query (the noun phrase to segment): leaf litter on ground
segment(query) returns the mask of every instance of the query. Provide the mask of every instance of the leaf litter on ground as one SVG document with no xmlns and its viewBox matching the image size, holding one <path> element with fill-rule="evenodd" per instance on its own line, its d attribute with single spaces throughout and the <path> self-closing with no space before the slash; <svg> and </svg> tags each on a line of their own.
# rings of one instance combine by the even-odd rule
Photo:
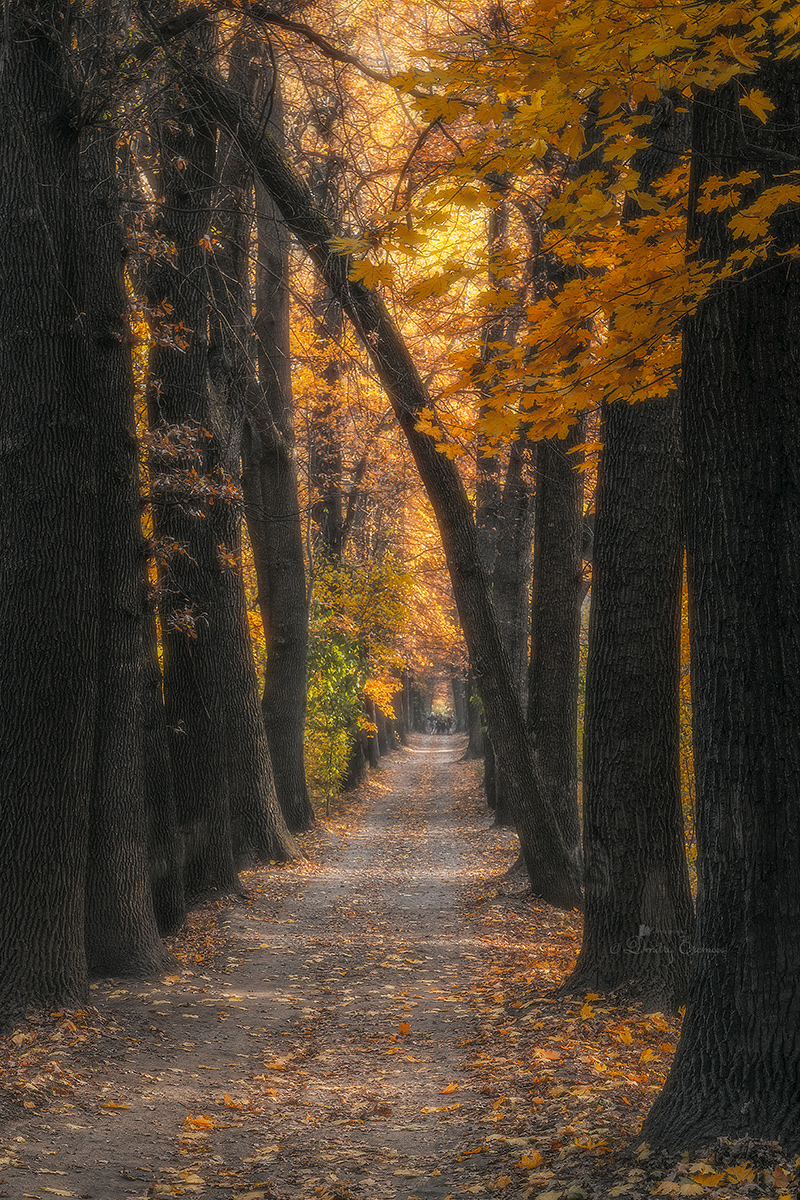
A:
<svg viewBox="0 0 800 1200">
<path fill-rule="evenodd" d="M 428 1200 L 487 1195 L 536 1200 L 594 1200 L 601 1197 L 705 1196 L 712 1200 L 779 1200 L 797 1194 L 797 1168 L 772 1144 L 720 1141 L 699 1156 L 664 1156 L 636 1143 L 640 1123 L 666 1076 L 679 1036 L 680 1018 L 590 995 L 574 1000 L 556 994 L 579 949 L 580 918 L 537 903 L 499 877 L 517 852 L 512 834 L 489 824 L 474 765 L 455 761 L 458 739 L 425 739 L 394 756 L 353 796 L 336 801 L 331 815 L 304 839 L 305 860 L 246 873 L 244 895 L 207 903 L 192 913 L 185 929 L 170 944 L 176 965 L 155 981 L 104 981 L 92 988 L 92 1008 L 39 1015 L 0 1041 L 0 1113 L 6 1117 L 0 1148 L 0 1196 L 87 1195 L 103 1199 L 203 1194 L 252 1200 L 316 1197 L 320 1200 Z M 99 1124 L 112 1122 L 116 1159 L 87 1161 L 87 1139 Z M 162 1143 L 146 1161 L 141 1139 L 159 1129 Z M 444 893 L 434 876 L 440 862 L 452 888 Z M 434 902 L 449 896 L 447 911 L 426 907 L 427 887 Z M 433 740 L 446 746 L 436 757 L 426 749 Z M 189 1041 L 183 1017 L 197 1020 Z"/>
</svg>

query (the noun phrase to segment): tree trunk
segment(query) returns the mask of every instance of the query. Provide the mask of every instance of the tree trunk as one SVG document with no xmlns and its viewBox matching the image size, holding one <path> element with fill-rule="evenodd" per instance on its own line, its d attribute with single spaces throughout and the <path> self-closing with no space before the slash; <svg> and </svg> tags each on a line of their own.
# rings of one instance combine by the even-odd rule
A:
<svg viewBox="0 0 800 1200">
<path fill-rule="evenodd" d="M 330 253 L 334 232 L 307 188 L 271 136 L 263 131 L 253 107 L 214 76 L 194 74 L 190 84 L 200 103 L 205 104 L 234 132 L 281 211 L 290 229 L 301 241 L 354 324 L 382 382 L 413 455 L 437 519 L 465 638 L 483 699 L 490 736 L 503 755 L 504 778 L 534 893 L 555 904 L 570 907 L 581 905 L 580 870 L 566 848 L 532 754 L 521 706 L 515 692 L 512 670 L 492 607 L 488 579 L 480 559 L 474 520 L 465 488 L 452 462 L 437 450 L 434 438 L 417 430 L 420 411 L 429 405 L 429 397 L 401 337 L 380 297 L 361 283 L 348 280 L 348 256 Z"/>
<path fill-rule="evenodd" d="M 193 900 L 215 891 L 236 891 L 239 885 L 234 862 L 224 731 L 232 698 L 223 694 L 217 585 L 222 566 L 207 496 L 210 467 L 206 431 L 209 421 L 208 370 L 208 300 L 206 252 L 202 244 L 210 224 L 216 146 L 215 131 L 204 118 L 188 114 L 177 92 L 168 93 L 159 132 L 162 202 L 157 227 L 163 241 L 174 246 L 174 255 L 153 262 L 148 280 L 149 302 L 163 314 L 160 335 L 150 356 L 150 421 L 155 436 L 150 465 L 155 530 L 166 564 L 160 574 L 159 608 L 164 652 L 164 690 L 179 824 L 185 840 L 186 893 Z"/>
<path fill-rule="evenodd" d="M 642 1135 L 654 1144 L 691 1150 L 719 1136 L 778 1140 L 794 1153 L 800 1145 L 800 1040 L 800 742 L 800 631 L 797 618 L 800 589 L 800 412 L 796 392 L 800 368 L 800 264 L 780 253 L 800 243 L 800 214 L 794 205 L 773 219 L 776 251 L 742 276 L 717 285 L 687 322 L 684 335 L 683 390 L 687 549 L 694 700 L 694 748 L 697 783 L 698 905 L 692 981 L 682 1037 L 667 1084 L 646 1121 Z M 777 106 L 764 126 L 739 106 L 742 80 L 694 98 L 689 238 L 701 261 L 725 262 L 733 247 L 723 214 L 698 212 L 699 190 L 705 178 L 756 169 L 762 175 L 744 199 L 748 201 L 800 160 L 800 64 L 783 59 L 748 79 Z"/>
<path fill-rule="evenodd" d="M 681 464 L 678 405 L 675 398 L 609 406 L 604 413 L 604 447 L 598 479 L 595 519 L 589 532 L 596 540 L 582 549 L 593 556 L 593 595 L 590 618 L 584 734 L 584 837 L 586 909 L 582 950 L 566 990 L 621 993 L 647 1004 L 675 1010 L 685 999 L 689 972 L 693 909 L 687 871 L 680 781 L 679 696 L 682 559 Z M 688 123 L 671 96 L 663 96 L 654 109 L 649 130 L 652 144 L 634 159 L 644 189 L 673 168 L 675 159 L 688 145 Z M 627 221 L 640 213 L 635 201 L 629 197 L 622 215 Z"/>
<path fill-rule="evenodd" d="M 679 768 L 679 717 L 680 625 L 683 546 L 680 513 L 680 460 L 677 404 L 670 399 L 610 405 L 605 412 L 604 447 L 598 480 L 584 731 L 584 787 L 585 924 L 581 954 L 566 987 L 573 992 L 621 993 L 647 1004 L 673 1010 L 685 1000 L 693 914 L 686 862 Z"/>
<path fill-rule="evenodd" d="M 85 861 L 95 733 L 99 638 L 97 585 L 95 431 L 80 312 L 76 304 L 75 275 L 81 250 L 75 235 L 78 156 L 74 109 L 64 81 L 60 5 L 48 2 L 28 9 L 20 3 L 7 10 L 0 87 L 0 367 L 4 396 L 0 417 L 0 488 L 0 550 L 4 584 L 0 596 L 0 685 L 4 699 L 0 729 L 2 823 L 0 829 L 0 1024 L 5 1029 L 29 1007 L 49 1004 L 61 1008 L 86 1003 L 88 992 L 84 939 Z"/>
<path fill-rule="evenodd" d="M 531 610 L 531 644 L 528 691 L 528 724 L 532 734 L 537 762 L 570 853 L 580 862 L 581 838 L 577 798 L 577 724 L 582 568 L 581 548 L 583 519 L 583 476 L 577 469 L 583 459 L 573 450 L 585 441 L 586 420 L 584 416 L 576 421 L 565 440 L 549 439 L 536 444 L 536 485 L 534 549 Z"/>
<path fill-rule="evenodd" d="M 467 686 L 468 730 L 468 744 L 463 757 L 464 761 L 478 760 L 484 757 L 483 717 L 480 699 L 475 686 L 474 676 L 470 668 L 467 675 Z"/>
<path fill-rule="evenodd" d="M 373 727 L 366 735 L 366 754 L 369 765 L 374 769 L 380 765 L 381 751 L 379 743 L 377 724 L 377 713 L 375 703 L 370 699 L 365 699 L 364 706 L 365 714 L 367 719 Z"/>
<path fill-rule="evenodd" d="M 269 196 L 257 187 L 258 231 L 258 255 L 255 326 L 258 346 L 259 385 L 249 413 L 260 487 L 258 576 L 259 598 L 267 646 L 267 661 L 263 699 L 263 715 L 273 761 L 278 798 L 290 831 L 308 830 L 315 821 L 305 778 L 304 751 L 308 641 L 308 604 L 297 474 L 289 337 L 288 237 Z M 256 523 L 251 509 L 249 516 L 250 528 Z"/>
<path fill-rule="evenodd" d="M 183 881 L 185 864 L 183 839 L 178 829 L 175 792 L 163 695 L 163 681 L 157 653 L 157 635 L 155 614 L 152 610 L 147 613 L 145 628 L 145 659 L 143 675 L 143 732 L 142 747 L 143 773 L 148 814 L 148 854 L 154 910 L 160 933 L 164 936 L 176 933 L 184 920 L 186 909 Z"/>
<path fill-rule="evenodd" d="M 229 551 L 229 562 L 218 574 L 219 660 L 226 677 L 221 683 L 223 693 L 236 700 L 228 704 L 226 725 L 220 736 L 225 739 L 234 860 L 237 866 L 275 859 L 284 860 L 298 853 L 285 821 L 276 791 L 275 770 L 259 701 L 241 566 L 241 516 L 235 503 L 216 503 L 207 517 L 219 546 Z M 239 480 L 247 403 L 256 393 L 254 364 L 248 350 L 252 342 L 250 263 L 252 173 L 232 138 L 223 132 L 219 139 L 217 158 L 221 165 L 214 207 L 215 249 L 209 265 L 213 301 L 210 324 L 209 365 L 210 401 L 209 424 L 215 435 L 209 453 L 222 478 Z M 244 87 L 253 90 L 253 42 L 239 36 L 229 50 L 229 73 Z M 253 552 L 257 567 L 263 566 L 263 555 Z M 302 671 L 302 710 L 304 714 L 305 675 Z M 299 723 L 301 766 L 303 718 Z M 259 506 L 256 517 L 265 516 Z M 307 630 L 303 611 L 303 635 Z"/>
<path fill-rule="evenodd" d="M 531 488 L 525 477 L 526 448 L 518 438 L 511 446 L 503 491 L 500 523 L 492 579 L 493 602 L 505 644 L 508 650 L 521 701 L 525 703 L 527 692 L 528 645 L 532 531 L 534 511 Z"/>
<path fill-rule="evenodd" d="M 167 957 L 157 930 L 147 857 L 148 824 L 142 754 L 144 641 L 143 544 L 139 515 L 138 447 L 134 425 L 134 397 L 123 274 L 123 244 L 118 190 L 115 177 L 116 149 L 113 127 L 105 126 L 84 136 L 81 157 L 81 204 L 78 212 L 85 241 L 81 282 L 88 362 L 98 439 L 97 516 L 100 627 L 98 701 L 86 882 L 85 931 L 87 962 L 91 972 L 118 976 L 146 974 L 163 966 Z"/>
<path fill-rule="evenodd" d="M 377 727 L 377 735 L 379 751 L 381 756 L 388 755 L 391 749 L 390 740 L 389 728 L 386 716 L 381 709 L 375 706 L 375 719 Z"/>
</svg>

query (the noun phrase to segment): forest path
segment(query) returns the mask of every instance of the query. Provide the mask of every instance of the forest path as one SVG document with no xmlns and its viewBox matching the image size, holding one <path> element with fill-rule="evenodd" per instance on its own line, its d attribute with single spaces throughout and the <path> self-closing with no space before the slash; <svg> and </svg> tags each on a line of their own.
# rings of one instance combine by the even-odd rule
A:
<svg viewBox="0 0 800 1200">
<path fill-rule="evenodd" d="M 466 903 L 478 878 L 503 870 L 515 856 L 515 835 L 494 829 L 478 795 L 475 764 L 461 764 L 462 738 L 417 737 L 412 746 L 384 759 L 363 790 L 354 821 L 333 821 L 309 838 L 311 858 L 305 862 L 246 874 L 247 896 L 228 906 L 223 919 L 226 958 L 218 970 L 178 966 L 151 984 L 103 981 L 92 993 L 102 1014 L 111 1013 L 111 1029 L 100 1047 L 106 1059 L 79 1073 L 88 1090 L 65 1086 L 63 1104 L 53 1095 L 46 1112 L 35 1111 L 3 1131 L 7 1155 L 0 1195 L 42 1198 L 55 1194 L 102 1200 L 185 1194 L 231 1197 L 304 1197 L 429 1200 L 491 1189 L 509 1136 L 520 1130 L 514 1118 L 497 1134 L 498 1095 L 472 1058 L 486 1036 L 481 1007 L 470 990 L 497 950 L 497 939 L 480 934 Z M 46 1067 L 74 1083 L 69 1052 L 56 1050 Z"/>
</svg>

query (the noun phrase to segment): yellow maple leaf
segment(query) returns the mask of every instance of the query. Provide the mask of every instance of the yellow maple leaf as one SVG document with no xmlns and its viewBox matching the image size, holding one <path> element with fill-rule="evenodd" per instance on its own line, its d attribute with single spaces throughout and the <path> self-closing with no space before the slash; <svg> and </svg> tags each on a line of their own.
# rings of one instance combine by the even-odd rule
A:
<svg viewBox="0 0 800 1200">
<path fill-rule="evenodd" d="M 754 1168 L 748 1164 L 741 1163 L 727 1169 L 728 1176 L 735 1182 L 748 1182 L 754 1180 L 756 1172 Z"/>
<path fill-rule="evenodd" d="M 739 100 L 739 104 L 753 113 L 761 122 L 765 124 L 769 113 L 775 110 L 775 105 L 764 93 L 757 89 L 753 89 Z"/>
</svg>

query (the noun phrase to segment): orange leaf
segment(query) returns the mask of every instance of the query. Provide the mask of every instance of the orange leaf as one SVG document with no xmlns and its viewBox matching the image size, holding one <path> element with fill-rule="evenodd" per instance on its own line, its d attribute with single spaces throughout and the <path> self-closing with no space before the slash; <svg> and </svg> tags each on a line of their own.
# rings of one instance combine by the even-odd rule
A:
<svg viewBox="0 0 800 1200">
<path fill-rule="evenodd" d="M 226 1093 L 223 1102 L 225 1106 L 231 1109 L 241 1110 L 244 1106 L 243 1104 L 233 1099 L 230 1095 Z"/>
<path fill-rule="evenodd" d="M 399 1032 L 401 1036 L 408 1036 L 410 1033 L 410 1023 L 406 1022 L 399 1022 Z"/>
<path fill-rule="evenodd" d="M 183 1122 L 186 1126 L 197 1129 L 210 1129 L 214 1127 L 213 1119 L 208 1116 L 202 1115 L 196 1116 L 187 1116 Z"/>
<path fill-rule="evenodd" d="M 456 1083 L 451 1083 L 441 1090 L 439 1094 L 450 1094 L 458 1090 L 459 1085 Z"/>
</svg>

